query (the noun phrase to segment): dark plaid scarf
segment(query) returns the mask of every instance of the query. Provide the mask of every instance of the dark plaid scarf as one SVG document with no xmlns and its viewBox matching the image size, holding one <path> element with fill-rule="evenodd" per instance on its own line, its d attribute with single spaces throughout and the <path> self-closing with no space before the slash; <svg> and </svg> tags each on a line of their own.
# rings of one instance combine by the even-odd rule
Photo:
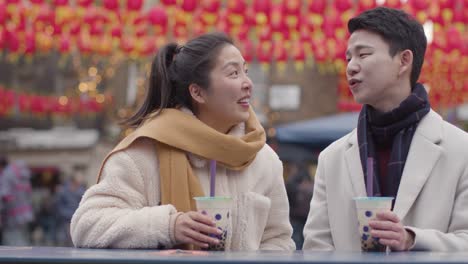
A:
<svg viewBox="0 0 468 264">
<path fill-rule="evenodd" d="M 417 83 L 411 94 L 396 108 L 389 112 L 382 113 L 367 105 L 363 106 L 359 116 L 357 131 L 361 163 L 363 169 L 365 183 L 367 178 L 367 157 L 374 157 L 373 170 L 374 173 L 373 186 L 374 193 L 368 196 L 391 196 L 396 197 L 405 164 L 414 133 L 420 120 L 430 111 L 430 106 L 427 93 L 423 85 Z M 387 167 L 387 174 L 385 178 L 385 182 L 380 183 L 379 171 L 376 158 L 376 145 L 380 146 L 390 144 L 391 148 L 390 158 Z M 386 193 L 382 193 L 382 183 L 386 188 Z"/>
</svg>

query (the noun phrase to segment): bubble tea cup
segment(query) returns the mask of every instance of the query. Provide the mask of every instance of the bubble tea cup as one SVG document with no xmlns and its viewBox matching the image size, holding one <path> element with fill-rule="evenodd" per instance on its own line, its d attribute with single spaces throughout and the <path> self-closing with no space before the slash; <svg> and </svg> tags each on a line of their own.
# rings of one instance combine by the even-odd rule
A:
<svg viewBox="0 0 468 264">
<path fill-rule="evenodd" d="M 195 202 L 196 200 L 197 211 L 212 218 L 215 223 L 217 228 L 222 231 L 222 234 L 218 235 L 213 234 L 209 235 L 217 239 L 221 242 L 217 244 L 210 244 L 208 248 L 202 250 L 217 251 L 225 251 L 227 239 L 230 234 L 231 230 L 231 214 L 232 198 L 228 197 L 216 196 L 214 197 L 194 197 Z"/>
<path fill-rule="evenodd" d="M 378 238 L 374 237 L 370 234 L 371 229 L 369 225 L 369 221 L 376 219 L 376 213 L 383 211 L 390 211 L 391 209 L 393 197 L 357 197 L 353 198 L 356 204 L 357 213 L 359 225 L 359 230 L 361 245 L 361 250 L 365 252 L 385 252 L 387 247 L 379 243 Z"/>
</svg>

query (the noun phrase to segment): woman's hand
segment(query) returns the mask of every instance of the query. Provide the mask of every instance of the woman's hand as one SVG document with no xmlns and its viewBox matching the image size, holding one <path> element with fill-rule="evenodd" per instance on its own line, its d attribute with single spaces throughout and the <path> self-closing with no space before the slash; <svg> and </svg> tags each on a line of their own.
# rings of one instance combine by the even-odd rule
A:
<svg viewBox="0 0 468 264">
<path fill-rule="evenodd" d="M 175 238 L 178 243 L 182 243 L 191 244 L 198 246 L 202 248 L 207 248 L 211 244 L 218 244 L 219 240 L 213 237 L 210 237 L 210 234 L 215 235 L 219 235 L 223 232 L 221 230 L 217 229 L 215 223 L 209 217 L 198 212 L 191 211 L 184 213 L 177 217 L 175 225 Z"/>
</svg>

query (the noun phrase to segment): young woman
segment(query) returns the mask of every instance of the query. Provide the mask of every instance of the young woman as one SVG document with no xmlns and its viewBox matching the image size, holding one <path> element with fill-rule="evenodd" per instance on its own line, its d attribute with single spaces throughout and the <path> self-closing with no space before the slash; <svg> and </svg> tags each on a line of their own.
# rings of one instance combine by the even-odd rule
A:
<svg viewBox="0 0 468 264">
<path fill-rule="evenodd" d="M 217 33 L 200 36 L 190 41 L 184 46 L 169 44 L 160 49 L 152 65 L 147 96 L 142 106 L 127 123 L 138 128 L 120 142 L 104 161 L 97 184 L 91 187 L 85 194 L 71 221 L 71 236 L 76 247 L 137 248 L 203 248 L 220 243 L 213 235 L 218 234 L 212 219 L 197 212 L 193 197 L 209 195 L 210 160 L 217 160 L 216 195 L 233 197 L 231 218 L 232 234 L 226 241 L 226 250 L 256 250 L 261 249 L 294 250 L 287 198 L 282 175 L 282 164 L 271 148 L 265 144 L 265 133 L 249 104 L 253 83 L 247 75 L 247 65 L 239 51 L 227 36 Z"/>
</svg>

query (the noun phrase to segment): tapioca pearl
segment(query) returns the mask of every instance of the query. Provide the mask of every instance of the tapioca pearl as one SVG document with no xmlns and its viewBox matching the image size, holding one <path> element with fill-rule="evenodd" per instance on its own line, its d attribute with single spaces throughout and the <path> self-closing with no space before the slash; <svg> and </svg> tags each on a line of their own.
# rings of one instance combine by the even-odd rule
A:
<svg viewBox="0 0 468 264">
<path fill-rule="evenodd" d="M 220 215 L 219 213 L 215 215 L 215 219 L 219 221 L 220 220 L 222 219 L 221 213 Z"/>
<path fill-rule="evenodd" d="M 368 235 L 364 234 L 363 234 L 361 238 L 363 241 L 367 241 L 368 237 Z"/>
<path fill-rule="evenodd" d="M 372 216 L 372 212 L 370 211 L 366 211 L 365 214 L 366 217 L 371 217 Z"/>
<path fill-rule="evenodd" d="M 363 229 L 364 232 L 369 232 L 369 227 L 368 226 L 364 226 Z"/>
</svg>

